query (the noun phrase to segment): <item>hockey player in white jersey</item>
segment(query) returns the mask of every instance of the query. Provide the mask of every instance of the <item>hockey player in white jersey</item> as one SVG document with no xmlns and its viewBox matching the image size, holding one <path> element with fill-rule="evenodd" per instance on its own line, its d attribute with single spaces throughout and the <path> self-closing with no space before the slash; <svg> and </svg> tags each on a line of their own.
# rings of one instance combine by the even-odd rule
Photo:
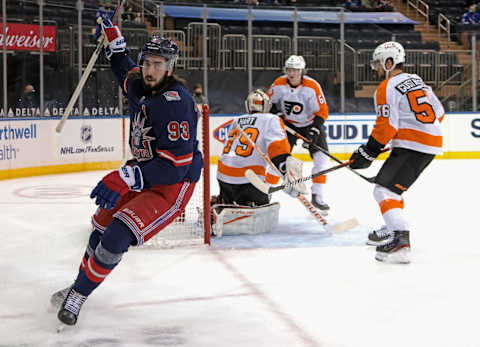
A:
<svg viewBox="0 0 480 347">
<path fill-rule="evenodd" d="M 259 147 L 262 152 L 267 155 L 284 176 L 289 171 L 295 178 L 301 176 L 302 162 L 290 155 L 291 148 L 289 144 L 282 119 L 274 114 L 269 113 L 271 106 L 270 100 L 267 94 L 260 90 L 250 92 L 245 102 L 247 113 L 235 119 L 231 125 L 228 137 L 219 159 L 217 177 L 220 188 L 220 193 L 215 202 L 221 205 L 219 209 L 214 209 L 214 215 L 219 213 L 227 205 L 236 205 L 244 207 L 256 207 L 269 205 L 270 197 L 253 186 L 245 176 L 245 172 L 249 169 L 253 170 L 257 175 L 263 177 L 267 183 L 275 184 L 279 181 L 279 177 L 268 169 L 268 165 L 251 144 L 244 138 L 236 127 L 238 123 L 242 129 Z M 300 193 L 304 193 L 306 189 L 304 184 L 286 187 L 285 192 L 295 197 Z M 270 221 L 270 226 L 274 226 L 275 221 Z M 260 232 L 251 229 L 251 233 Z M 278 203 L 274 207 L 278 210 Z M 267 220 L 265 226 L 269 225 Z"/>
<path fill-rule="evenodd" d="M 286 125 L 305 137 L 312 143 L 328 151 L 328 147 L 326 139 L 326 134 L 323 125 L 328 117 L 328 106 L 320 84 L 312 78 L 306 75 L 306 64 L 302 56 L 292 55 L 285 61 L 285 74 L 277 78 L 266 92 L 270 97 L 274 108 L 273 112 L 281 112 L 282 116 L 286 123 Z M 326 215 L 330 208 L 324 199 L 323 189 L 326 182 L 326 175 L 322 175 L 312 179 L 312 203 L 322 214 Z M 304 147 L 308 149 L 314 164 L 312 171 L 312 175 L 327 168 L 329 158 L 314 146 L 304 143 Z M 292 148 L 296 143 L 298 138 L 288 132 L 288 140 Z"/>
<path fill-rule="evenodd" d="M 382 228 L 369 234 L 367 244 L 377 245 L 375 258 L 380 261 L 400 263 L 408 263 L 410 249 L 409 228 L 403 212 L 404 202 L 402 195 L 416 180 L 437 154 L 442 154 L 442 135 L 440 124 L 444 117 L 444 110 L 440 102 L 429 86 L 426 85 L 420 76 L 403 72 L 403 64 L 405 60 L 405 51 L 401 44 L 394 42 L 385 42 L 377 47 L 373 54 L 372 69 L 376 70 L 381 78 L 385 78 L 378 87 L 374 95 L 374 99 L 377 116 L 375 126 L 366 144 L 359 147 L 350 158 L 353 162 L 350 166 L 355 169 L 367 168 L 380 153 L 383 147 L 389 142 L 392 149 L 390 156 L 382 166 L 375 179 L 374 197 L 379 205 L 385 224 Z"/>
</svg>

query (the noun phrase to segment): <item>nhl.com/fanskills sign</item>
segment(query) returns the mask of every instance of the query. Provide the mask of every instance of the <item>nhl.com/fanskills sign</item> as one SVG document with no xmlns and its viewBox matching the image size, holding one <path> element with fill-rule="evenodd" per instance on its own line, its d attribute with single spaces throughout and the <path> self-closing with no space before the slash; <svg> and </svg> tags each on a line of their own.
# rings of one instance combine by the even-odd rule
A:
<svg viewBox="0 0 480 347">
<path fill-rule="evenodd" d="M 84 145 L 80 145 L 64 146 L 60 147 L 60 155 L 68 155 L 90 153 L 113 152 L 116 148 L 113 146 L 108 146 L 100 144 L 93 144 L 93 126 L 85 124 L 80 127 L 80 131 L 79 138 Z"/>
</svg>

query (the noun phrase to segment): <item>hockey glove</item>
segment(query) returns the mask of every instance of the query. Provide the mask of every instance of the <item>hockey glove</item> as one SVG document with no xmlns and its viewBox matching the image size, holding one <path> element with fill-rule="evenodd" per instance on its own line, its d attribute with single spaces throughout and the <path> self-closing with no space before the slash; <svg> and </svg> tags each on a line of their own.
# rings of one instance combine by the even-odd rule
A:
<svg viewBox="0 0 480 347">
<path fill-rule="evenodd" d="M 368 168 L 371 164 L 381 152 L 382 145 L 372 138 L 370 138 L 366 145 L 362 145 L 351 155 L 350 160 L 353 161 L 349 166 L 353 169 L 361 169 Z"/>
<path fill-rule="evenodd" d="M 286 172 L 284 178 L 286 184 L 302 177 L 303 167 L 303 162 L 291 156 L 289 156 L 285 162 Z M 288 185 L 282 190 L 287 194 L 293 197 L 297 197 L 301 194 L 306 194 L 306 187 L 304 182 L 289 186 Z"/>
<path fill-rule="evenodd" d="M 304 142 L 302 146 L 306 149 L 308 149 L 311 143 L 312 144 L 316 144 L 317 141 L 319 136 L 320 136 L 320 131 L 317 127 L 313 126 L 309 129 L 309 130 L 306 137 L 310 143 Z"/>
<path fill-rule="evenodd" d="M 111 16 L 113 16 L 113 12 L 108 13 L 108 14 L 102 11 L 98 11 L 96 16 L 97 22 L 96 31 L 94 35 L 95 40 L 101 39 L 101 35 L 103 34 L 107 41 L 104 46 L 104 49 L 106 57 L 109 60 L 114 53 L 121 53 L 126 51 L 126 42 L 119 29 L 118 26 L 114 25 L 111 20 Z"/>
<path fill-rule="evenodd" d="M 130 191 L 135 191 L 140 192 L 143 188 L 143 178 L 139 166 L 136 165 L 132 166 L 122 166 L 119 170 L 111 172 L 102 179 L 93 190 L 90 195 L 90 198 L 96 198 L 95 204 L 103 208 L 110 209 L 114 208 L 120 198 Z"/>
</svg>

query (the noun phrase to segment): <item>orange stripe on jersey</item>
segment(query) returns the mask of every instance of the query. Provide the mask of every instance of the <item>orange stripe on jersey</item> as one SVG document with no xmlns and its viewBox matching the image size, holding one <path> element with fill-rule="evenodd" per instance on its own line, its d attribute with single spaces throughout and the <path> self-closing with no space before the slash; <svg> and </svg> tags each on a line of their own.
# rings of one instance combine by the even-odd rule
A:
<svg viewBox="0 0 480 347">
<path fill-rule="evenodd" d="M 272 83 L 271 87 L 267 89 L 266 94 L 271 98 L 273 94 L 273 88 L 274 86 L 285 85 L 287 84 L 287 77 L 283 76 L 280 77 L 279 77 Z"/>
<path fill-rule="evenodd" d="M 374 129 L 373 129 L 371 134 L 376 140 L 382 144 L 386 144 L 394 137 L 396 133 L 396 129 L 391 125 L 388 117 L 383 117 L 383 114 L 377 117 Z M 376 91 L 376 104 L 378 108 L 378 106 L 387 104 L 387 87 L 389 79 L 386 79 L 380 83 Z"/>
<path fill-rule="evenodd" d="M 381 201 L 379 204 L 381 211 L 382 215 L 388 211 L 392 209 L 398 208 L 403 209 L 404 207 L 404 202 L 402 199 L 401 201 L 392 199 L 388 199 Z"/>
<path fill-rule="evenodd" d="M 410 129 L 399 129 L 399 130 L 395 138 L 397 140 L 405 140 L 414 142 L 429 146 L 436 147 L 442 147 L 443 140 L 442 136 L 437 136 L 426 133 L 418 130 Z"/>
<path fill-rule="evenodd" d="M 244 177 L 245 172 L 247 169 L 251 169 L 253 171 L 258 175 L 259 175 L 265 176 L 265 168 L 262 166 L 257 165 L 253 166 L 248 166 L 240 168 L 231 167 L 224 164 L 220 161 L 218 163 L 218 172 L 219 172 L 227 176 L 236 177 Z"/>
<path fill-rule="evenodd" d="M 278 183 L 280 179 L 278 176 L 272 174 L 267 172 L 265 179 L 265 182 L 273 185 Z"/>
<path fill-rule="evenodd" d="M 376 104 L 378 105 L 382 105 L 387 103 L 387 94 L 386 94 L 388 82 L 391 79 L 389 78 L 380 83 L 376 91 Z"/>
<path fill-rule="evenodd" d="M 127 88 L 128 78 L 125 78 L 123 86 L 123 89 L 126 95 L 127 92 Z M 127 72 L 127 75 L 131 72 L 134 72 L 139 70 L 139 67 L 137 66 L 135 67 L 134 67 L 130 70 Z"/>
<path fill-rule="evenodd" d="M 271 160 L 272 159 L 279 155 L 285 154 L 289 154 L 291 150 L 290 144 L 289 143 L 286 137 L 284 139 L 272 142 L 270 144 L 267 149 L 268 156 Z"/>
<path fill-rule="evenodd" d="M 375 126 L 371 133 L 372 137 L 380 143 L 384 145 L 388 143 L 397 133 L 396 129 L 392 126 L 390 125 L 389 118 L 385 117 L 378 117 L 376 120 Z"/>
<path fill-rule="evenodd" d="M 303 78 L 303 82 L 302 83 L 305 87 L 309 87 L 315 91 L 316 101 L 319 108 L 319 111 L 315 112 L 314 115 L 322 117 L 325 120 L 327 120 L 329 110 L 323 93 L 320 86 L 317 82 L 312 79 L 307 78 Z M 323 103 L 320 102 L 320 97 L 323 101 Z"/>
<path fill-rule="evenodd" d="M 445 114 L 443 114 L 439 119 L 440 124 L 443 120 L 445 116 Z"/>
<path fill-rule="evenodd" d="M 326 175 L 322 175 L 317 177 L 312 178 L 312 183 L 316 183 L 325 184 L 326 182 Z"/>
</svg>

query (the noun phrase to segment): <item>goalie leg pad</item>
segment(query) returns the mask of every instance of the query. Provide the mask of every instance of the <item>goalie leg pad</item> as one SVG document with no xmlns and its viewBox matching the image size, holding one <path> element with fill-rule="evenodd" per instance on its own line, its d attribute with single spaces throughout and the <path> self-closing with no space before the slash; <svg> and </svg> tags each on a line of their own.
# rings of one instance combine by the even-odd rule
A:
<svg viewBox="0 0 480 347">
<path fill-rule="evenodd" d="M 214 235 L 218 237 L 224 235 L 240 235 L 244 234 L 251 235 L 263 233 L 271 231 L 278 225 L 279 215 L 279 210 L 280 206 L 278 202 L 277 202 L 257 207 L 239 206 L 231 205 L 215 205 L 213 209 L 215 224 L 212 226 Z"/>
</svg>

